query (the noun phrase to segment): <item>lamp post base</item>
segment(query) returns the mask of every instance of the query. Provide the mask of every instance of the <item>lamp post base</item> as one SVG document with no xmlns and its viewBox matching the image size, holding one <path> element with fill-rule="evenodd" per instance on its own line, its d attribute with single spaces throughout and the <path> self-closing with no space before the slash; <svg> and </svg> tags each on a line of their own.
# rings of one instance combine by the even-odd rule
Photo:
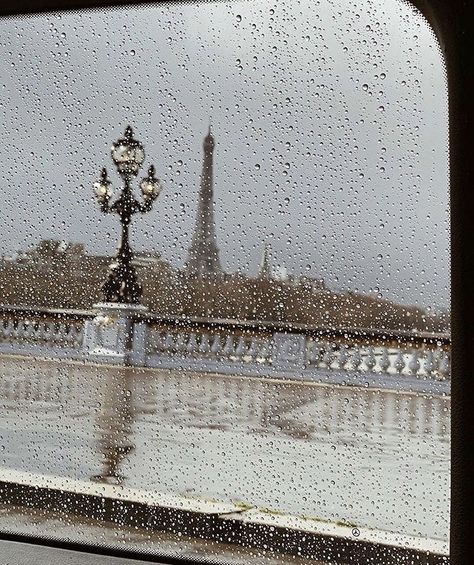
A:
<svg viewBox="0 0 474 565">
<path fill-rule="evenodd" d="M 103 363 L 109 363 L 130 366 L 141 366 L 145 365 L 146 324 L 140 320 L 140 316 L 146 313 L 148 309 L 144 305 L 107 302 L 103 302 L 93 305 L 97 313 L 94 318 L 86 321 L 84 333 L 84 356 L 92 361 Z"/>
</svg>

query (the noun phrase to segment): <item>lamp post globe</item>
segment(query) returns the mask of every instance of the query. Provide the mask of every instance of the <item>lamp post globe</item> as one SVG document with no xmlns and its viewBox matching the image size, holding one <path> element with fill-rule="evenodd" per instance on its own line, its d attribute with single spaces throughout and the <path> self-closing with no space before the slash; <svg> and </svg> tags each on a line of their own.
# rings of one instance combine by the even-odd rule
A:
<svg viewBox="0 0 474 565">
<path fill-rule="evenodd" d="M 145 200 L 155 200 L 159 195 L 162 189 L 162 186 L 160 182 L 155 176 L 155 169 L 153 165 L 150 165 L 148 172 L 148 176 L 141 181 L 140 186 L 143 196 Z"/>
<path fill-rule="evenodd" d="M 111 154 L 118 171 L 123 176 L 136 176 L 138 173 L 145 159 L 145 153 L 142 144 L 133 137 L 133 131 L 130 125 L 126 127 L 124 137 L 119 139 L 112 145 Z"/>
</svg>

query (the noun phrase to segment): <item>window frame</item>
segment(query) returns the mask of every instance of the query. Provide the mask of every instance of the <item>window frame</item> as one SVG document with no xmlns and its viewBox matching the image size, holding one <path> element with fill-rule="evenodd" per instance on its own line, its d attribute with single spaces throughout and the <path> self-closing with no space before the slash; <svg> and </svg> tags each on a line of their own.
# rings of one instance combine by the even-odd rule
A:
<svg viewBox="0 0 474 565">
<path fill-rule="evenodd" d="M 474 561 L 474 547 L 472 532 L 474 521 L 474 431 L 474 354 L 474 324 L 474 288 L 471 282 L 474 278 L 474 224 L 470 213 L 474 208 L 474 104 L 472 100 L 474 89 L 474 3 L 464 0 L 406 0 L 425 17 L 438 39 L 445 59 L 448 86 L 451 243 L 452 315 L 452 378 L 451 383 L 452 413 L 451 450 L 451 502 L 450 565 L 471 565 Z M 165 0 L 143 1 L 123 0 L 3 0 L 0 6 L 0 17 L 58 11 L 157 4 Z M 13 540 L 123 557 L 132 557 L 151 562 L 163 562 L 162 558 L 154 558 L 128 550 L 117 550 L 72 543 L 54 543 L 24 536 L 0 533 L 0 539 Z M 198 563 L 198 561 L 182 559 L 168 559 L 168 563 Z"/>
</svg>

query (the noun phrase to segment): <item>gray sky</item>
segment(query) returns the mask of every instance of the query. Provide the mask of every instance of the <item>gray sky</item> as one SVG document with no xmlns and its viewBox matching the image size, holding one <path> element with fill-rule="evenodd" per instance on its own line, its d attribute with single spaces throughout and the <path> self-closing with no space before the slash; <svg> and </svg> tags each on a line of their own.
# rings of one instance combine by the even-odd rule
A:
<svg viewBox="0 0 474 565">
<path fill-rule="evenodd" d="M 119 181 L 110 158 L 110 146 L 130 122 L 147 153 L 144 170 L 153 162 L 166 188 L 149 215 L 134 219 L 133 248 L 156 250 L 175 265 L 183 265 L 193 230 L 204 136 L 210 120 L 216 140 L 215 169 L 216 228 L 222 263 L 228 271 L 256 272 L 265 241 L 271 244 L 276 263 L 283 263 L 289 271 L 323 277 L 331 288 L 379 292 L 385 297 L 408 303 L 446 307 L 449 303 L 449 255 L 447 121 L 447 96 L 442 59 L 430 28 L 412 8 L 393 0 L 380 3 L 336 0 L 267 2 L 250 2 L 188 4 L 14 19 L 0 23 L 0 112 L 5 138 L 0 168 L 3 179 L 0 212 L 3 254 L 26 248 L 46 237 L 82 241 L 92 253 L 114 253 L 118 231 L 117 217 L 100 215 L 90 188 L 105 164 L 116 187 Z"/>
</svg>

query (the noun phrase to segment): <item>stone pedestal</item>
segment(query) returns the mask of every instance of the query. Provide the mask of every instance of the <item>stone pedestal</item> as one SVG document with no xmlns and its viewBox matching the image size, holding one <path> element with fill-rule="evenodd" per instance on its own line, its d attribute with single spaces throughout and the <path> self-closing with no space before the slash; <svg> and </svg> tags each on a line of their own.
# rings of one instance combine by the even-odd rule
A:
<svg viewBox="0 0 474 565">
<path fill-rule="evenodd" d="M 145 365 L 146 323 L 139 320 L 140 315 L 147 313 L 147 308 L 141 305 L 113 303 L 104 302 L 93 305 L 97 313 L 93 319 L 87 320 L 85 324 L 83 345 L 85 357 L 97 362 L 141 366 Z"/>
</svg>

